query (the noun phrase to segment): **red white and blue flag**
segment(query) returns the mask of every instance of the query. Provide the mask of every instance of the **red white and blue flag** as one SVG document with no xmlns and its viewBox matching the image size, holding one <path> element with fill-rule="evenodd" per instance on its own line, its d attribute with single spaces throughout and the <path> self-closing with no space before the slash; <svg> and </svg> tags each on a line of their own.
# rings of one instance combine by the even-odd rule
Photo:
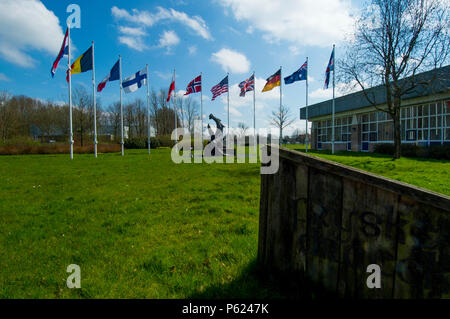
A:
<svg viewBox="0 0 450 319">
<path fill-rule="evenodd" d="M 239 84 L 239 86 L 241 90 L 240 95 L 241 97 L 245 97 L 246 92 L 255 90 L 254 89 L 255 82 L 254 79 L 254 73 L 252 76 Z"/>
<path fill-rule="evenodd" d="M 212 101 L 214 101 L 216 98 L 217 97 L 224 93 L 227 93 L 228 91 L 228 74 L 221 82 L 213 87 L 212 87 L 211 91 L 213 95 L 212 97 Z"/>
<path fill-rule="evenodd" d="M 105 87 L 107 82 L 110 81 L 115 81 L 120 79 L 120 65 L 119 60 L 118 60 L 113 67 L 108 75 L 98 84 L 97 88 L 97 92 L 101 92 Z"/>
<path fill-rule="evenodd" d="M 200 75 L 190 82 L 187 87 L 186 92 L 184 95 L 188 95 L 193 93 L 197 93 L 201 91 L 202 90 L 201 79 L 201 75 Z"/>
<path fill-rule="evenodd" d="M 331 71 L 334 71 L 334 47 L 330 58 L 329 63 L 326 70 L 325 81 L 324 89 L 328 89 L 329 84 L 330 80 L 330 77 Z"/>
<path fill-rule="evenodd" d="M 64 55 L 68 55 L 68 37 L 69 29 L 67 28 L 63 42 L 60 50 L 59 53 L 52 66 L 51 73 L 51 74 L 53 78 L 55 74 L 59 63 L 61 59 L 62 59 Z"/>
</svg>

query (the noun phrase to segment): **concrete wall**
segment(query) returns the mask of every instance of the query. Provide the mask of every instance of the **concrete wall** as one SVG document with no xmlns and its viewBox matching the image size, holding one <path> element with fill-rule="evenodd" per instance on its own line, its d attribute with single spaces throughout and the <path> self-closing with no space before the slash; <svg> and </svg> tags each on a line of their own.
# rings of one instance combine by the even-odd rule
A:
<svg viewBox="0 0 450 319">
<path fill-rule="evenodd" d="M 280 168 L 277 174 L 261 176 L 261 193 L 258 259 L 266 271 L 300 286 L 304 275 L 343 297 L 376 298 L 450 298 L 450 197 L 438 194 L 332 162 L 282 148 L 280 152 Z M 382 269 L 381 289 L 369 289 L 366 284 L 367 276 L 366 269 L 369 264 L 378 264 Z"/>
</svg>

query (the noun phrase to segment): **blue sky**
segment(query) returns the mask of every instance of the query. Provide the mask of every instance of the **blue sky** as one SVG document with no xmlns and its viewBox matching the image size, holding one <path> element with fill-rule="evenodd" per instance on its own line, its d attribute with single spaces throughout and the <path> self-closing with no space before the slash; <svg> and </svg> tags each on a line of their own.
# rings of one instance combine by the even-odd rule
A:
<svg viewBox="0 0 450 319">
<path fill-rule="evenodd" d="M 322 90 L 325 71 L 334 42 L 337 46 L 337 56 L 345 33 L 351 31 L 352 22 L 359 6 L 358 1 L 340 0 L 286 0 L 277 2 L 272 0 L 250 0 L 192 1 L 184 0 L 150 1 L 138 0 L 120 1 L 0 0 L 0 90 L 52 101 L 67 101 L 67 85 L 65 81 L 66 58 L 62 62 L 53 80 L 50 75 L 50 69 L 60 47 L 68 14 L 65 10 L 70 3 L 77 3 L 81 9 L 81 28 L 72 30 L 71 39 L 75 48 L 74 57 L 78 57 L 95 40 L 96 82 L 102 81 L 121 53 L 123 60 L 123 77 L 128 76 L 149 64 L 151 88 L 168 88 L 174 67 L 177 73 L 177 91 L 186 89 L 187 83 L 203 71 L 204 114 L 213 113 L 226 122 L 226 95 L 211 102 L 210 88 L 216 84 L 230 71 L 230 75 L 231 125 L 235 126 L 241 121 L 252 127 L 253 110 L 252 93 L 244 98 L 238 96 L 237 84 L 256 71 L 257 107 L 257 127 L 268 127 L 269 114 L 279 106 L 279 88 L 267 93 L 260 93 L 265 83 L 265 79 L 283 66 L 283 77 L 295 72 L 309 56 L 309 99 L 311 104 L 330 98 L 331 90 Z M 298 119 L 298 108 L 305 105 L 305 82 L 297 82 L 283 87 L 283 100 L 297 120 L 288 131 L 298 128 L 304 130 L 304 122 Z M 119 100 L 118 82 L 111 82 L 99 96 L 104 106 Z M 73 84 L 92 90 L 92 72 L 72 76 Z M 125 102 L 139 97 L 145 99 L 145 89 L 125 96 Z M 200 95 L 196 93 L 195 98 L 199 100 Z"/>
</svg>

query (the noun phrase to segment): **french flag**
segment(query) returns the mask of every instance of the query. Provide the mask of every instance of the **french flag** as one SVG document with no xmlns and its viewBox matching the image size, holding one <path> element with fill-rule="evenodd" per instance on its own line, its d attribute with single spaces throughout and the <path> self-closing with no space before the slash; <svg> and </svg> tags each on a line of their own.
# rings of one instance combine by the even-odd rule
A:
<svg viewBox="0 0 450 319">
<path fill-rule="evenodd" d="M 62 59 L 64 55 L 68 55 L 68 37 L 69 29 L 67 28 L 63 42 L 59 53 L 53 64 L 51 71 L 51 74 L 53 78 L 55 74 L 59 63 L 61 59 Z"/>
<path fill-rule="evenodd" d="M 97 88 L 97 92 L 101 92 L 105 87 L 107 82 L 110 81 L 115 81 L 120 79 L 120 60 L 118 60 L 113 67 L 108 75 L 98 84 Z"/>
</svg>

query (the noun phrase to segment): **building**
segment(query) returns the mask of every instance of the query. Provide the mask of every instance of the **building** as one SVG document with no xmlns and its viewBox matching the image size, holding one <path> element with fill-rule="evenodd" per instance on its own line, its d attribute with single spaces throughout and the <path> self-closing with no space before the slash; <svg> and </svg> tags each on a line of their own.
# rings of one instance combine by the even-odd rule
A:
<svg viewBox="0 0 450 319">
<path fill-rule="evenodd" d="M 411 90 L 401 98 L 401 133 L 402 143 L 412 143 L 422 146 L 450 144 L 450 65 L 441 68 L 415 75 L 415 80 L 424 83 Z M 386 109 L 385 86 L 378 86 L 366 90 L 366 96 L 362 91 L 346 95 L 335 99 L 335 150 L 368 151 L 372 152 L 377 144 L 386 143 L 393 143 L 394 136 L 393 122 L 389 115 L 378 108 Z M 322 102 L 308 106 L 308 120 L 312 122 L 311 135 L 311 148 L 319 150 L 332 149 L 332 100 Z M 306 119 L 306 108 L 302 107 L 300 111 L 300 119 Z M 411 82 L 411 77 L 400 80 L 400 84 L 407 85 Z M 375 102 L 376 108 L 369 100 Z"/>
</svg>

